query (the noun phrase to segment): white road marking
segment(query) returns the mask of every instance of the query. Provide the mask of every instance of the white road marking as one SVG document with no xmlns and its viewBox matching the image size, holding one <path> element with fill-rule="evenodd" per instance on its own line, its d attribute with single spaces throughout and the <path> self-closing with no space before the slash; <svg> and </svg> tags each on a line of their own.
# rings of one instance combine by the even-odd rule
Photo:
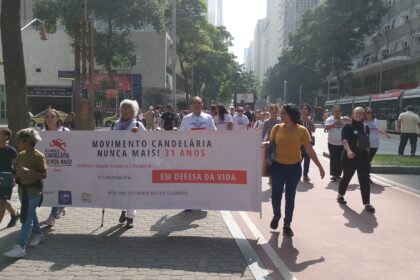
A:
<svg viewBox="0 0 420 280">
<path fill-rule="evenodd" d="M 255 252 L 236 222 L 233 217 L 232 213 L 229 211 L 220 211 L 225 222 L 234 239 L 242 253 L 255 279 L 259 280 L 263 280 L 272 279 L 268 272 L 263 265 L 256 252 Z"/>
</svg>

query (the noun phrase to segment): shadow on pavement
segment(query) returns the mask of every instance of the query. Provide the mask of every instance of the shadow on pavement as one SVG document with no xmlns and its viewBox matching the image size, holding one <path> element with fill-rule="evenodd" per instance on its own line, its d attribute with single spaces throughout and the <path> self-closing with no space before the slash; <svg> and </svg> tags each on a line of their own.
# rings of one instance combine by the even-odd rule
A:
<svg viewBox="0 0 420 280">
<path fill-rule="evenodd" d="M 378 227 L 378 223 L 376 218 L 374 214 L 368 212 L 363 210 L 359 213 L 358 213 L 346 205 L 340 204 L 339 205 L 340 207 L 343 211 L 343 215 L 348 221 L 345 225 L 348 227 L 352 228 L 356 228 L 360 230 L 361 232 L 366 233 L 373 233 L 374 229 Z M 363 209 L 363 206 L 361 202 L 360 204 L 361 209 Z"/>
<path fill-rule="evenodd" d="M 188 236 L 157 236 L 135 237 L 122 236 L 115 238 L 106 235 L 72 234 L 54 234 L 47 237 L 38 247 L 27 249 L 26 261 L 43 262 L 52 263 L 46 271 L 57 271 L 67 269 L 72 266 L 96 266 L 99 270 L 103 267 L 120 268 L 124 271 L 131 268 L 161 269 L 175 271 L 187 271 L 213 273 L 230 273 L 243 274 L 247 269 L 247 265 L 238 249 L 235 241 L 231 238 L 219 238 Z M 16 237 L 15 232 L 6 237 L 1 239 L 1 253 L 8 250 Z M 0 256 L 0 272 L 14 263 L 12 259 Z"/>
<path fill-rule="evenodd" d="M 155 224 L 151 226 L 150 231 L 155 232 L 154 236 L 169 236 L 172 232 L 181 231 L 187 230 L 193 228 L 197 228 L 200 226 L 197 224 L 192 224 L 194 221 L 203 219 L 207 217 L 207 211 L 197 210 L 193 210 L 190 212 L 186 212 L 184 211 L 172 216 L 171 215 L 168 219 L 168 215 L 162 216 Z"/>
<path fill-rule="evenodd" d="M 298 186 L 297 187 L 297 191 L 300 192 L 305 192 L 310 190 L 314 188 L 314 184 L 310 182 L 299 182 Z"/>
<path fill-rule="evenodd" d="M 339 182 L 339 181 L 335 182 L 329 182 L 326 188 L 327 189 L 332 190 L 336 192 L 338 192 Z M 358 189 L 359 187 L 359 185 L 357 184 L 349 184 L 348 188 L 347 186 L 347 191 L 354 191 Z"/>
<path fill-rule="evenodd" d="M 322 256 L 316 259 L 303 261 L 301 262 L 297 262 L 298 260 L 299 250 L 293 246 L 293 238 L 283 236 L 281 246 L 278 248 L 279 234 L 279 232 L 272 233 L 269 243 L 275 249 L 279 256 L 284 262 L 291 272 L 299 272 L 305 270 L 309 266 L 326 261 Z"/>
</svg>

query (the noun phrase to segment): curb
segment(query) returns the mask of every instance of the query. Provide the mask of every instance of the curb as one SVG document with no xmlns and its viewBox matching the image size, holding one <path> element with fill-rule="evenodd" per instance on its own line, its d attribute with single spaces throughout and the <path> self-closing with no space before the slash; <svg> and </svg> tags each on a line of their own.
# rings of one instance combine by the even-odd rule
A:
<svg viewBox="0 0 420 280">
<path fill-rule="evenodd" d="M 371 166 L 371 173 L 388 174 L 401 174 L 416 175 L 420 174 L 420 167 L 414 166 L 399 166 L 386 165 L 382 166 Z M 323 152 L 323 156 L 327 158 L 331 158 L 330 157 L 329 153 Z"/>
</svg>

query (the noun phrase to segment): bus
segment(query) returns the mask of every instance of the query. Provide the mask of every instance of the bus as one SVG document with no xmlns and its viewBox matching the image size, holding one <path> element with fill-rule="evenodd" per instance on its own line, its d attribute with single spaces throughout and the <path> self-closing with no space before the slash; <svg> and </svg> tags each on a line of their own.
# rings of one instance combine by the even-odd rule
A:
<svg viewBox="0 0 420 280">
<path fill-rule="evenodd" d="M 341 99 L 331 100 L 327 100 L 324 105 L 324 109 L 328 109 L 330 112 L 334 105 L 341 105 L 344 115 L 350 116 L 352 110 L 356 107 L 362 107 L 364 108 L 368 106 L 372 107 L 378 121 L 378 126 L 383 129 L 392 132 L 396 132 L 396 121 L 400 113 L 404 112 L 406 107 L 409 105 L 413 106 L 414 113 L 420 115 L 420 87 L 407 90 L 400 90 L 398 89 L 387 91 L 385 93 L 353 97 L 348 97 Z"/>
</svg>

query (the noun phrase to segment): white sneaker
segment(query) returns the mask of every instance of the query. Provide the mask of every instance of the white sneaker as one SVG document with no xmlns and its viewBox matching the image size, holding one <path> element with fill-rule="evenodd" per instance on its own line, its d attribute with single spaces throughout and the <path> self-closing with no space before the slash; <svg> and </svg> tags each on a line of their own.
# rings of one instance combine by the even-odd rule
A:
<svg viewBox="0 0 420 280">
<path fill-rule="evenodd" d="M 55 219 L 51 214 L 46 221 L 45 223 L 49 226 L 54 226 L 55 222 Z"/>
<path fill-rule="evenodd" d="M 16 244 L 15 244 L 13 248 L 5 253 L 3 255 L 7 257 L 14 258 L 22 258 L 26 256 L 26 250 L 21 247 L 20 245 Z"/>
<path fill-rule="evenodd" d="M 28 245 L 32 247 L 38 246 L 41 242 L 43 239 L 44 235 L 42 234 L 34 234 L 31 241 L 30 241 Z"/>
</svg>

